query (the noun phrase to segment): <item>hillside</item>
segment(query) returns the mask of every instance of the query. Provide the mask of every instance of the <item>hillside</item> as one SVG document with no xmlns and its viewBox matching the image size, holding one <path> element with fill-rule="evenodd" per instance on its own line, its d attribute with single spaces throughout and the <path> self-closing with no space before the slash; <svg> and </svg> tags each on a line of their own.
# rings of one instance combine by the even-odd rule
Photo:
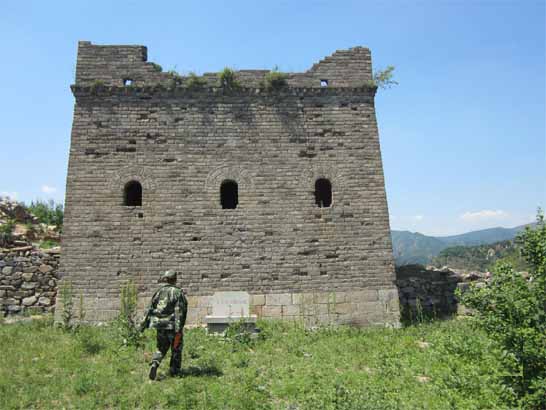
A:
<svg viewBox="0 0 546 410">
<path fill-rule="evenodd" d="M 451 246 L 441 251 L 437 256 L 432 259 L 432 265 L 439 267 L 446 266 L 461 270 L 474 270 L 483 272 L 490 271 L 497 262 L 502 259 L 504 261 L 509 262 L 518 270 L 527 270 L 528 266 L 520 255 L 518 249 L 513 240 L 506 240 L 497 242 L 492 244 L 471 246 Z"/>
<path fill-rule="evenodd" d="M 475 246 L 513 240 L 517 234 L 523 230 L 527 225 L 523 225 L 512 228 L 504 228 L 500 227 L 474 231 L 458 235 L 440 237 L 428 236 L 417 232 L 401 231 L 392 230 L 391 232 L 395 262 L 398 266 L 409 264 L 428 264 L 445 249 L 452 246 Z"/>
<path fill-rule="evenodd" d="M 417 264 L 426 264 L 442 250 L 448 246 L 447 244 L 437 238 L 407 231 L 393 231 L 391 233 L 393 245 L 393 252 L 396 264 L 398 265 Z"/>
</svg>

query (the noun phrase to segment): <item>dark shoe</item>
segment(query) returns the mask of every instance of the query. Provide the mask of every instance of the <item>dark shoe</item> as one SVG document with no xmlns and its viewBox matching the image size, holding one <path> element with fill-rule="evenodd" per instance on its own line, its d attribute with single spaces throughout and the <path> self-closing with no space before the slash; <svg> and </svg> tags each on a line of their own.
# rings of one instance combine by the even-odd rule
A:
<svg viewBox="0 0 546 410">
<path fill-rule="evenodd" d="M 159 364 L 155 362 L 153 362 L 150 368 L 149 375 L 150 380 L 155 380 L 157 375 L 157 370 L 159 366 Z"/>
</svg>

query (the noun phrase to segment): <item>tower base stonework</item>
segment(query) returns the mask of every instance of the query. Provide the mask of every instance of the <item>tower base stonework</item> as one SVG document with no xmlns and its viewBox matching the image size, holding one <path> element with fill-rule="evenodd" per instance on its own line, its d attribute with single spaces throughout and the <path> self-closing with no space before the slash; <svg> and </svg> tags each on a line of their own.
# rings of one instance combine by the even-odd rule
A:
<svg viewBox="0 0 546 410">
<path fill-rule="evenodd" d="M 336 323 L 357 325 L 398 324 L 399 315 L 386 196 L 375 112 L 370 50 L 360 47 L 338 51 L 301 73 L 287 73 L 281 85 L 271 86 L 267 70 L 242 70 L 235 72 L 236 85 L 221 84 L 217 73 L 207 73 L 196 79 L 162 72 L 156 64 L 147 62 L 147 48 L 140 46 L 102 46 L 80 41 L 73 94 L 76 98 L 69 159 L 61 268 L 65 281 L 70 281 L 76 296 L 82 295 L 87 321 L 108 321 L 118 314 L 120 287 L 129 280 L 137 285 L 141 310 L 155 291 L 160 272 L 169 269 L 179 271 L 179 282 L 189 299 L 188 324 L 201 324 L 211 311 L 211 296 L 217 291 L 245 291 L 251 295 L 250 313 L 262 318 L 304 320 L 309 324 Z"/>
</svg>

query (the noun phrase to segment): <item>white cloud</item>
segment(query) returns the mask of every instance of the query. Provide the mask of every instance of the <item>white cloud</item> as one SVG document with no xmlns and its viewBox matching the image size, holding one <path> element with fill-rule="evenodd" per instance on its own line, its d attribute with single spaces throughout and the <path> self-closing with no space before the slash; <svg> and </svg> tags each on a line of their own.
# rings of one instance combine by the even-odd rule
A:
<svg viewBox="0 0 546 410">
<path fill-rule="evenodd" d="M 495 220 L 502 219 L 506 219 L 509 215 L 508 213 L 502 210 L 480 210 L 482 211 L 470 212 L 466 212 L 460 216 L 460 219 L 467 222 L 475 222 L 479 221 L 495 219 Z"/>
<path fill-rule="evenodd" d="M 7 197 L 13 200 L 17 199 L 18 195 L 18 192 L 10 192 L 2 191 L 4 192 L 0 192 L 0 197 Z"/>
<path fill-rule="evenodd" d="M 46 185 L 42 185 L 41 190 L 43 193 L 50 194 L 55 193 L 57 190 L 57 188 L 50 186 Z"/>
<path fill-rule="evenodd" d="M 417 222 L 419 222 L 423 220 L 424 218 L 424 216 L 422 215 L 415 215 L 414 217 L 413 215 L 413 220 Z"/>
</svg>

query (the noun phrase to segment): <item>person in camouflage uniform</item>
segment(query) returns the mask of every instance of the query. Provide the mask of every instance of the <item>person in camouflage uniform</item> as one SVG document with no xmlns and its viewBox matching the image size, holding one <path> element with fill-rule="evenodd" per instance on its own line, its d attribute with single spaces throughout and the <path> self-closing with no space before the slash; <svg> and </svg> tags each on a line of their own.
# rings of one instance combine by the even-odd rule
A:
<svg viewBox="0 0 546 410">
<path fill-rule="evenodd" d="M 176 272 L 172 271 L 167 271 L 163 273 L 162 278 L 166 283 L 157 290 L 153 296 L 144 321 L 141 326 L 142 332 L 147 328 L 155 328 L 157 331 L 157 350 L 153 355 L 149 374 L 149 378 L 153 381 L 156 377 L 158 367 L 171 347 L 170 372 L 171 377 L 180 374 L 181 364 L 181 359 L 183 344 L 183 329 L 186 319 L 188 302 L 182 290 L 176 286 L 177 276 Z"/>
</svg>

